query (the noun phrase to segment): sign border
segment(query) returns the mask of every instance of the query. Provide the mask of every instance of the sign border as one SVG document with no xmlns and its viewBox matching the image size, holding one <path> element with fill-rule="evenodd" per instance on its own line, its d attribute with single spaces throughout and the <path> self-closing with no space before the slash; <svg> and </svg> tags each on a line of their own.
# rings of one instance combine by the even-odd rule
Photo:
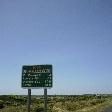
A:
<svg viewBox="0 0 112 112">
<path fill-rule="evenodd" d="M 22 74 L 21 77 L 21 88 L 26 89 L 51 89 L 53 86 L 53 65 L 51 64 L 41 64 L 39 65 L 23 65 L 22 68 L 23 71 L 23 68 L 25 66 L 43 66 L 47 65 L 45 66 L 49 65 L 52 66 L 52 86 L 50 87 L 23 87 L 22 84 L 22 77 L 23 73 L 22 75 L 23 72 L 20 74 Z"/>
</svg>

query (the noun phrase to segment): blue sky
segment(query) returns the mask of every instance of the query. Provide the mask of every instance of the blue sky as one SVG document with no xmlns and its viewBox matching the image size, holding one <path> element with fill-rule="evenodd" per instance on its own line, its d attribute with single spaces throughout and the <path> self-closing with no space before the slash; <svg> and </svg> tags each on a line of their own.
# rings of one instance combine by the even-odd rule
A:
<svg viewBox="0 0 112 112">
<path fill-rule="evenodd" d="M 22 65 L 49 64 L 53 64 L 53 89 L 48 90 L 48 94 L 75 94 L 98 93 L 112 93 L 112 0 L 9 0 L 0 0 L 0 94 L 27 94 L 27 90 L 21 88 L 21 75 Z M 43 90 L 37 89 L 39 90 L 32 90 L 32 94 L 43 94 Z"/>
</svg>

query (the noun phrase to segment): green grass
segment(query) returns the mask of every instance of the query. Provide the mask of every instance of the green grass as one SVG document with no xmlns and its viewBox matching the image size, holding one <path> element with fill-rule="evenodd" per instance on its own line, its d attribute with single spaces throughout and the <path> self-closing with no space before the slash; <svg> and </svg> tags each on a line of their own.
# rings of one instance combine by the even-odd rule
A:
<svg viewBox="0 0 112 112">
<path fill-rule="evenodd" d="M 48 112 L 103 112 L 104 108 L 106 108 L 110 106 L 112 106 L 112 95 L 81 95 L 77 96 L 75 95 L 61 96 L 57 95 L 59 96 L 54 95 L 56 96 L 49 96 L 48 99 Z M 0 105 L 4 106 L 0 110 L 0 112 L 27 112 L 27 96 L 8 95 L 6 96 L 0 96 Z M 38 109 L 43 109 L 44 105 L 44 100 L 43 96 L 32 96 L 31 111 L 32 112 L 37 112 Z"/>
</svg>

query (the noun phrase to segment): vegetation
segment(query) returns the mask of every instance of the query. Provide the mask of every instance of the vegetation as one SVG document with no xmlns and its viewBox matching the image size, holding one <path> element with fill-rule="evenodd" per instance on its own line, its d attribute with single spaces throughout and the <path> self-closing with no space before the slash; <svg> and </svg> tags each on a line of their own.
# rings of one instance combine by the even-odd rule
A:
<svg viewBox="0 0 112 112">
<path fill-rule="evenodd" d="M 112 106 L 112 95 L 50 95 L 52 96 L 48 96 L 48 112 L 103 112 L 104 108 L 107 108 L 108 106 Z M 0 98 L 0 112 L 27 112 L 27 96 L 13 95 L 1 95 Z M 44 104 L 44 100 L 43 96 L 32 96 L 31 107 L 31 112 L 43 112 L 44 108 L 43 110 Z"/>
</svg>

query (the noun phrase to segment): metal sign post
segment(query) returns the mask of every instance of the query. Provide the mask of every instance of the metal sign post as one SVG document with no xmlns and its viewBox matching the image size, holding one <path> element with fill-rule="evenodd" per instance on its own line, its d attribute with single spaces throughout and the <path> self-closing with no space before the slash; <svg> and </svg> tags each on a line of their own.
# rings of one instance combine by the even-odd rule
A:
<svg viewBox="0 0 112 112">
<path fill-rule="evenodd" d="M 24 65 L 22 68 L 22 73 L 21 84 L 22 88 L 27 89 L 28 89 L 28 102 L 27 106 L 28 108 L 28 112 L 29 112 L 31 111 L 30 107 L 31 103 L 31 89 L 42 88 L 44 88 L 44 99 L 45 97 L 44 104 L 44 112 L 47 112 L 47 88 L 52 88 L 53 84 L 53 78 L 52 69 L 52 65 L 48 64 L 44 65 Z"/>
<path fill-rule="evenodd" d="M 45 87 L 44 92 L 44 112 L 47 112 L 47 89 Z"/>
<path fill-rule="evenodd" d="M 28 102 L 27 107 L 28 105 L 27 109 L 28 107 L 28 112 L 30 112 L 31 108 L 30 109 L 31 101 L 31 89 L 28 89 L 28 100 L 27 104 Z"/>
</svg>

